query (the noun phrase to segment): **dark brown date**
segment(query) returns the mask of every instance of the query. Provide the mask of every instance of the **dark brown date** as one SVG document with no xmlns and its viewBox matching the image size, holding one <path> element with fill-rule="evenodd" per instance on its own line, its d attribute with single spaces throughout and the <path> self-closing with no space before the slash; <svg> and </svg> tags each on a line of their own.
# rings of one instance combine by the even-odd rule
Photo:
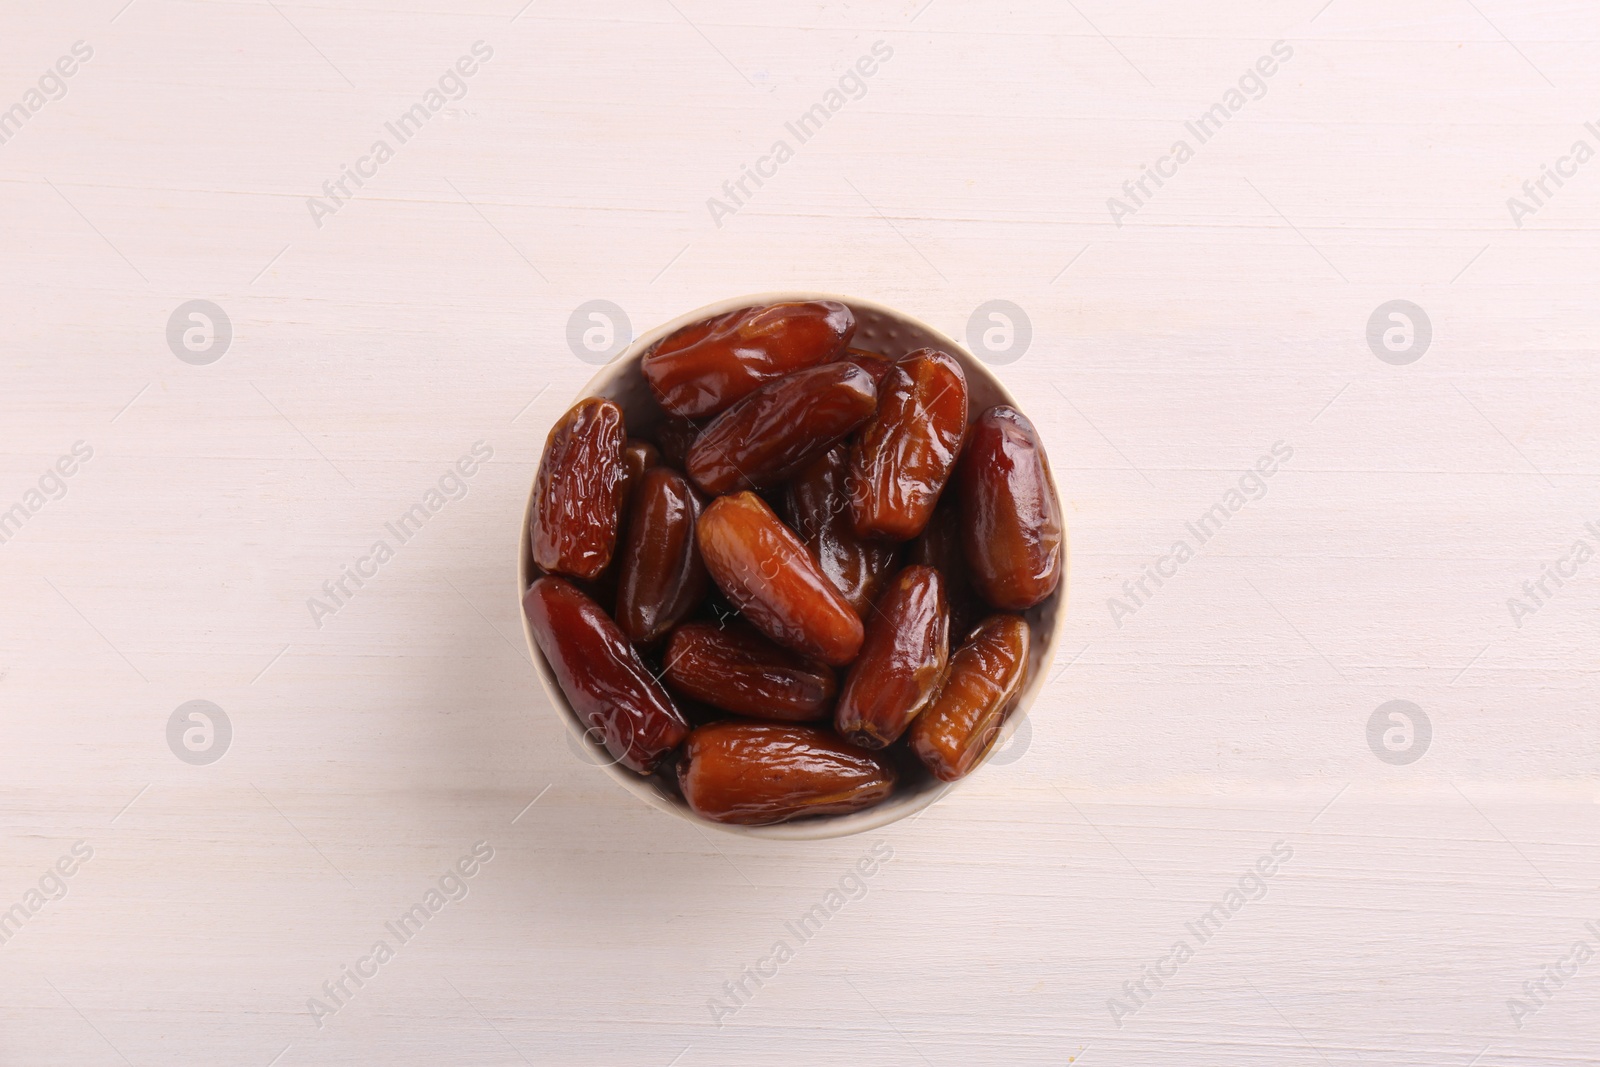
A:
<svg viewBox="0 0 1600 1067">
<path fill-rule="evenodd" d="M 738 490 L 764 487 L 785 481 L 810 460 L 850 433 L 873 414 L 878 399 L 870 373 L 855 364 L 840 362 L 806 369 L 766 384 L 724 411 L 699 434 L 687 457 L 687 473 L 707 494 L 718 495 Z"/>
<path fill-rule="evenodd" d="M 686 478 L 670 468 L 658 466 L 644 472 L 636 489 L 627 526 L 616 605 L 616 623 L 637 644 L 649 644 L 666 634 L 700 602 L 708 587 L 707 575 L 698 553 L 695 529 L 702 505 Z"/>
<path fill-rule="evenodd" d="M 863 638 L 862 621 L 818 568 L 803 544 L 760 497 L 749 491 L 717 498 L 706 508 L 696 528 L 701 555 L 713 580 L 743 616 L 776 643 L 835 667 L 852 661 L 860 650 Z"/>
<path fill-rule="evenodd" d="M 848 348 L 840 358 L 843 361 L 847 361 L 859 366 L 871 374 L 875 385 L 880 382 L 893 365 L 895 361 L 886 355 L 872 351 L 856 348 Z"/>
<path fill-rule="evenodd" d="M 1012 407 L 1001 405 L 986 410 L 972 426 L 961 464 L 957 491 L 962 512 L 964 545 L 975 588 L 992 606 L 1019 612 L 1042 601 L 1055 591 L 1061 578 L 1064 550 L 1062 515 L 1046 455 L 1031 422 Z"/>
<path fill-rule="evenodd" d="M 630 498 L 632 487 L 638 484 L 638 480 L 648 468 L 660 465 L 662 457 L 659 448 L 647 441 L 631 437 L 626 439 L 623 450 L 624 482 L 623 500 L 625 505 Z"/>
<path fill-rule="evenodd" d="M 689 731 L 688 724 L 671 699 L 644 666 L 625 636 L 600 606 L 565 579 L 545 576 L 534 582 L 523 599 L 523 607 L 534 637 L 574 712 L 587 727 L 601 731 L 607 751 L 622 764 L 639 773 L 648 775 L 666 754 L 683 742 Z"/>
<path fill-rule="evenodd" d="M 971 582 L 962 536 L 961 515 L 955 492 L 942 496 L 924 532 L 911 543 L 908 559 L 910 563 L 932 566 L 939 570 L 945 582 L 945 591 L 951 614 L 951 640 L 959 643 L 991 610 L 978 595 Z"/>
<path fill-rule="evenodd" d="M 1024 683 L 1029 659 L 1030 630 L 1020 615 L 992 615 L 979 625 L 967 642 L 953 655 L 941 689 L 910 727 L 908 738 L 912 751 L 936 777 L 947 782 L 962 778 L 977 766 L 993 744 Z"/>
<path fill-rule="evenodd" d="M 531 533 L 533 560 L 541 570 L 588 580 L 596 577 L 608 566 L 615 549 L 625 481 L 623 412 L 614 402 L 598 398 L 587 398 L 576 403 L 549 432 L 537 477 Z"/>
<path fill-rule="evenodd" d="M 767 825 L 805 816 L 846 814 L 875 805 L 891 795 L 898 776 L 891 765 L 873 754 L 853 747 L 822 730 L 796 725 L 727 721 L 699 727 L 689 737 L 678 769 L 681 791 L 693 812 L 717 822 L 747 825 Z"/>
<path fill-rule="evenodd" d="M 848 446 L 841 442 L 806 466 L 786 487 L 786 510 L 798 534 L 825 575 L 860 617 L 866 617 L 894 566 L 898 550 L 895 544 L 863 539 L 855 535 L 850 514 Z"/>
<path fill-rule="evenodd" d="M 835 728 L 845 739 L 869 749 L 883 748 L 897 740 L 934 695 L 948 662 L 948 610 L 940 575 L 934 568 L 912 565 L 896 574 L 869 616 L 861 655 L 851 666 L 835 711 Z"/>
<path fill-rule="evenodd" d="M 960 364 L 949 354 L 924 348 L 899 360 L 880 382 L 878 411 L 860 432 L 852 448 L 852 513 L 855 532 L 860 536 L 902 541 L 916 537 L 925 528 L 959 454 L 967 417 L 967 386 Z"/>
<path fill-rule="evenodd" d="M 681 470 L 684 466 L 690 450 L 701 429 L 700 425 L 692 420 L 668 415 L 656 429 L 655 439 L 659 446 L 663 457 L 667 463 Z"/>
<path fill-rule="evenodd" d="M 836 358 L 855 331 L 855 318 L 848 306 L 831 300 L 748 307 L 688 325 L 656 343 L 642 358 L 641 369 L 655 397 L 669 413 L 692 418 L 718 413 L 766 382 Z"/>
<path fill-rule="evenodd" d="M 827 715 L 837 689 L 833 671 L 822 663 L 805 659 L 776 645 L 746 625 L 735 623 L 726 628 L 710 623 L 686 623 L 672 632 L 665 655 L 665 680 L 676 691 L 724 710 L 757 718 L 793 722 L 816 720 Z"/>
</svg>

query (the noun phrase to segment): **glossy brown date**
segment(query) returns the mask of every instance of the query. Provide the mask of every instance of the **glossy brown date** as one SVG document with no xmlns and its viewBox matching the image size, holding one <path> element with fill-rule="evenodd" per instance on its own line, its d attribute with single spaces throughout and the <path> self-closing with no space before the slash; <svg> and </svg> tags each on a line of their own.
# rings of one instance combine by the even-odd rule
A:
<svg viewBox="0 0 1600 1067">
<path fill-rule="evenodd" d="M 1047 459 L 1031 421 L 1010 406 L 1000 405 L 987 409 L 971 427 L 958 476 L 957 492 L 962 511 L 964 546 L 976 590 L 994 607 L 1018 612 L 1041 602 L 1058 588 L 1064 556 L 1062 515 Z"/>
<path fill-rule="evenodd" d="M 948 662 L 948 610 L 939 573 L 931 567 L 912 565 L 896 574 L 868 617 L 865 640 L 860 656 L 851 666 L 835 711 L 835 729 L 846 739 L 865 748 L 880 749 L 896 741 L 934 695 Z"/>
<path fill-rule="evenodd" d="M 711 623 L 686 623 L 673 631 L 664 656 L 666 681 L 673 690 L 723 710 L 762 719 L 793 722 L 816 720 L 827 715 L 837 688 L 833 671 L 822 663 L 806 659 L 776 645 L 749 627 L 737 622 L 725 628 Z"/>
<path fill-rule="evenodd" d="M 878 411 L 860 432 L 852 448 L 852 515 L 857 535 L 904 542 L 917 536 L 926 527 L 959 453 L 967 417 L 967 388 L 963 371 L 952 355 L 924 348 L 899 360 L 880 382 Z"/>
<path fill-rule="evenodd" d="M 689 734 L 688 724 L 669 696 L 646 669 L 623 633 L 595 602 L 563 578 L 544 576 L 533 583 L 524 597 L 523 608 L 536 641 L 575 714 L 588 728 L 600 730 L 607 751 L 619 762 L 640 774 L 647 774 Z"/>
<path fill-rule="evenodd" d="M 993 744 L 1026 679 L 1031 631 L 1020 615 L 991 615 L 979 625 L 967 642 L 953 655 L 941 689 L 910 727 L 908 738 L 911 750 L 936 777 L 947 782 L 959 779 L 975 768 Z"/>
<path fill-rule="evenodd" d="M 854 430 L 874 413 L 878 396 L 870 374 L 856 364 L 841 362 L 805 369 L 762 386 L 719 415 L 698 435 L 687 457 L 687 473 L 702 490 L 712 495 L 782 483 L 814 457 Z"/>
<path fill-rule="evenodd" d="M 541 570 L 589 580 L 598 576 L 610 562 L 615 549 L 626 477 L 623 458 L 624 426 L 622 410 L 612 401 L 589 397 L 576 403 L 549 432 L 537 477 L 531 535 L 533 560 Z"/>
<path fill-rule="evenodd" d="M 820 729 L 796 725 L 724 721 L 700 727 L 689 736 L 678 770 L 680 788 L 691 809 L 702 817 L 720 822 L 747 825 L 773 824 L 805 816 L 846 814 L 875 805 L 890 796 L 898 777 L 889 763 L 870 753 L 854 747 Z"/>
<path fill-rule="evenodd" d="M 861 620 L 818 568 L 803 544 L 759 496 L 749 491 L 717 498 L 704 510 L 696 530 L 702 558 L 713 580 L 745 618 L 779 645 L 836 667 L 852 661 L 862 647 L 863 631 Z"/>
<path fill-rule="evenodd" d="M 660 638 L 699 603 L 708 589 L 708 579 L 697 548 L 695 529 L 702 505 L 686 478 L 668 467 L 656 466 L 644 472 L 635 491 L 626 531 L 616 603 L 616 621 L 625 634 L 636 643 L 647 644 Z"/>
<path fill-rule="evenodd" d="M 644 440 L 630 437 L 626 439 L 623 450 L 624 484 L 623 497 L 624 507 L 630 498 L 632 489 L 646 470 L 661 464 L 662 458 L 660 451 L 654 444 Z"/>
<path fill-rule="evenodd" d="M 891 543 L 862 539 L 855 534 L 850 516 L 849 471 L 849 446 L 841 442 L 814 460 L 786 485 L 785 509 L 796 531 L 825 575 L 860 617 L 865 618 L 894 567 L 899 547 Z"/>
<path fill-rule="evenodd" d="M 875 385 L 879 383 L 892 367 L 895 361 L 886 355 L 872 351 L 856 348 L 847 348 L 840 359 L 859 366 L 871 374 Z"/>
<path fill-rule="evenodd" d="M 670 413 L 693 418 L 718 413 L 765 383 L 802 369 L 833 360 L 841 352 L 855 331 L 855 316 L 846 305 L 832 301 L 812 301 L 748 307 L 690 324 L 656 343 L 642 358 L 641 369 L 657 401 Z"/>
</svg>

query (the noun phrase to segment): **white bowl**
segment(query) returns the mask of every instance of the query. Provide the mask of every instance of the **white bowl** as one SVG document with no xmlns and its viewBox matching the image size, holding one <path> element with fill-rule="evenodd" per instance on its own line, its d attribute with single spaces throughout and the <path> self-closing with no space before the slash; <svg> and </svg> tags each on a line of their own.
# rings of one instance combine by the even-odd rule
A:
<svg viewBox="0 0 1600 1067">
<path fill-rule="evenodd" d="M 747 306 L 806 300 L 836 300 L 851 307 L 858 326 L 850 345 L 897 357 L 927 346 L 949 353 L 961 363 L 968 384 L 970 419 L 996 404 L 1009 404 L 1027 413 L 985 365 L 952 339 L 912 317 L 871 301 L 822 293 L 778 292 L 731 298 L 691 311 L 640 336 L 596 375 L 575 400 L 594 396 L 610 398 L 622 408 L 630 436 L 654 425 L 662 417 L 639 369 L 642 355 L 660 339 L 689 324 Z M 817 817 L 768 826 L 737 826 L 701 819 L 682 799 L 653 777 L 642 777 L 616 763 L 569 706 L 523 615 L 524 632 L 539 679 L 575 745 L 625 789 L 656 808 L 706 827 L 744 836 L 791 840 L 811 840 L 841 837 L 879 828 L 915 814 L 936 802 L 961 782 L 945 784 L 930 775 L 903 775 L 894 795 L 875 807 L 845 815 Z M 1024 614 L 1033 636 L 1029 679 L 991 754 L 1009 740 L 1042 688 L 1065 620 L 1064 602 L 1067 585 L 1067 555 L 1064 531 L 1062 579 L 1056 593 Z M 535 503 L 531 489 L 521 528 L 517 591 L 519 605 L 533 578 L 529 528 Z"/>
</svg>

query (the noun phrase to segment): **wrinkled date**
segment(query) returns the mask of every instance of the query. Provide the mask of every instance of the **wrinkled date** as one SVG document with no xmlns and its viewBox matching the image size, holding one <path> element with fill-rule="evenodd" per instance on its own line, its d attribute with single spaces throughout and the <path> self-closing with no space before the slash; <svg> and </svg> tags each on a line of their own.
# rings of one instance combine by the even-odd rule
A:
<svg viewBox="0 0 1600 1067">
<path fill-rule="evenodd" d="M 850 662 L 860 650 L 864 633 L 860 619 L 816 565 L 803 544 L 760 497 L 749 491 L 718 498 L 709 505 L 698 522 L 697 535 L 702 558 L 713 580 L 741 614 L 776 643 L 836 667 Z"/>
<path fill-rule="evenodd" d="M 606 568 L 614 554 L 626 477 L 623 459 L 624 427 L 622 410 L 610 400 L 591 398 L 579 402 L 549 431 L 537 478 L 531 534 L 533 560 L 541 570 L 592 580 Z"/>
<path fill-rule="evenodd" d="M 870 374 L 852 363 L 833 363 L 800 371 L 761 387 L 722 413 L 699 434 L 687 456 L 687 472 L 700 488 L 712 495 L 782 483 L 814 457 L 861 425 L 875 410 L 878 396 Z"/>
<path fill-rule="evenodd" d="M 534 582 L 523 599 L 523 607 L 536 640 L 571 707 L 582 723 L 601 731 L 607 751 L 621 763 L 640 774 L 650 773 L 666 754 L 683 742 L 689 731 L 688 724 L 665 691 L 646 670 L 627 638 L 600 606 L 564 579 L 546 576 Z"/>
<path fill-rule="evenodd" d="M 627 526 L 616 605 L 616 621 L 629 638 L 642 645 L 654 642 L 691 611 L 706 594 L 708 579 L 698 551 L 695 529 L 702 505 L 686 478 L 667 467 L 654 467 L 644 472 L 636 489 Z"/>
<path fill-rule="evenodd" d="M 785 508 L 796 531 L 827 578 L 861 617 L 865 618 L 893 568 L 899 548 L 891 543 L 862 539 L 855 534 L 850 515 L 848 446 L 840 443 L 812 462 L 788 483 Z"/>
<path fill-rule="evenodd" d="M 819 662 L 805 659 L 770 642 L 748 626 L 736 622 L 726 628 L 710 623 L 689 623 L 675 629 L 665 651 L 665 679 L 673 690 L 726 711 L 763 719 L 796 722 L 820 719 L 828 713 L 837 688 L 833 670 Z"/>
<path fill-rule="evenodd" d="M 916 537 L 926 526 L 958 456 L 967 419 L 967 387 L 961 366 L 948 354 L 924 348 L 897 361 L 880 382 L 878 411 L 860 432 L 852 449 L 852 514 L 857 535 L 900 541 Z"/>
<path fill-rule="evenodd" d="M 811 301 L 744 308 L 686 326 L 656 343 L 642 358 L 641 369 L 657 401 L 670 413 L 692 418 L 718 413 L 764 383 L 802 369 L 833 360 L 843 349 L 855 331 L 855 317 L 848 307 L 835 301 Z"/>
<path fill-rule="evenodd" d="M 872 806 L 891 795 L 897 773 L 886 762 L 819 729 L 802 726 L 728 721 L 701 726 L 689 736 L 678 771 L 681 790 L 691 809 L 704 818 L 720 822 L 747 825 L 773 824 L 802 816 L 844 814 Z"/>
<path fill-rule="evenodd" d="M 1056 590 L 1061 577 L 1063 550 L 1063 519 L 1045 454 L 1030 420 L 1010 406 L 992 406 L 973 424 L 961 463 L 957 489 L 962 510 L 964 545 L 976 588 L 989 603 L 998 608 L 1020 611 L 1039 603 Z"/>
<path fill-rule="evenodd" d="M 940 574 L 931 568 L 913 565 L 896 574 L 870 614 L 860 657 L 851 666 L 835 712 L 835 726 L 840 735 L 861 746 L 874 749 L 885 747 L 898 739 L 936 691 L 947 664 L 949 616 Z"/>
<path fill-rule="evenodd" d="M 1025 621 L 1017 615 L 994 615 L 982 621 L 968 641 L 952 656 L 942 688 L 910 727 L 908 738 L 911 750 L 936 777 L 947 782 L 959 779 L 975 768 L 993 744 L 1024 683 L 1029 659 L 1030 631 Z"/>
</svg>

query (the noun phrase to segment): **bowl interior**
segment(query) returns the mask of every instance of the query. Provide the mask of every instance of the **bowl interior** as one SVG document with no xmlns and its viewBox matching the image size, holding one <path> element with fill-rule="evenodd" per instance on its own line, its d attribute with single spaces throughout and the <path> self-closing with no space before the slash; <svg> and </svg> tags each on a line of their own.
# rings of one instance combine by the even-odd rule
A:
<svg viewBox="0 0 1600 1067">
<path fill-rule="evenodd" d="M 956 342 L 914 318 L 873 302 L 828 294 L 787 292 L 762 294 L 725 300 L 686 314 L 640 336 L 590 381 L 579 397 L 608 397 L 622 408 L 630 435 L 651 428 L 662 418 L 640 370 L 641 355 L 659 339 L 688 324 L 746 306 L 787 301 L 829 299 L 846 303 L 854 312 L 858 326 L 851 345 L 897 358 L 925 346 L 948 352 L 962 364 L 969 388 L 969 418 L 974 418 L 995 404 L 1011 404 L 1026 413 L 987 367 Z M 524 633 L 540 680 L 576 745 L 626 789 L 656 807 L 704 826 L 747 836 L 800 840 L 840 837 L 882 827 L 923 810 L 959 783 L 945 784 L 927 774 L 904 776 L 894 796 L 872 808 L 847 815 L 819 817 L 765 827 L 732 826 L 699 819 L 673 791 L 656 778 L 641 777 L 614 762 L 574 713 L 551 672 L 524 617 Z M 1067 555 L 1065 543 L 1062 580 L 1056 594 L 1024 614 L 1032 633 L 1029 679 L 992 752 L 1008 741 L 1042 688 L 1057 642 L 1067 586 Z M 518 580 L 518 602 L 533 580 L 529 529 L 534 500 L 531 490 L 522 525 Z"/>
</svg>

